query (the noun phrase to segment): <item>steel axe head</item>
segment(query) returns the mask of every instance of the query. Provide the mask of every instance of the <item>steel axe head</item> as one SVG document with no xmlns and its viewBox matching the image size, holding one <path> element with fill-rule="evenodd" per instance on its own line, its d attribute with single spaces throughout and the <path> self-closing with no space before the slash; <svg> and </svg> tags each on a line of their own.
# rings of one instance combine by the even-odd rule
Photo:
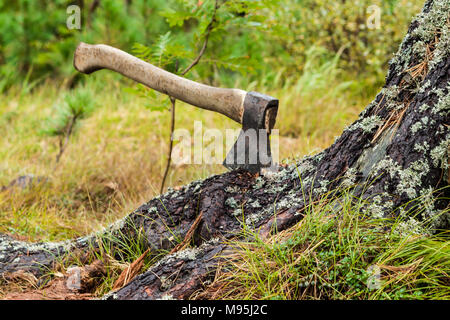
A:
<svg viewBox="0 0 450 320">
<path fill-rule="evenodd" d="M 80 43 L 75 51 L 74 58 L 74 68 L 82 73 L 89 74 L 101 69 L 110 69 L 160 92 L 195 106 L 220 113 L 242 124 L 242 129 L 234 145 L 227 155 L 223 163 L 229 169 L 242 169 L 252 172 L 258 172 L 261 168 L 272 166 L 272 161 L 269 137 L 277 116 L 278 106 L 278 99 L 256 92 L 248 92 L 238 89 L 217 88 L 195 82 L 168 72 L 116 48 L 101 44 L 97 45 L 91 45 L 84 43 Z"/>
<path fill-rule="evenodd" d="M 269 167 L 273 164 L 272 160 L 270 144 L 270 134 L 276 119 L 278 108 L 278 100 L 270 96 L 255 92 L 248 92 L 245 97 L 243 105 L 242 128 L 236 141 L 224 160 L 223 165 L 230 169 L 242 169 L 254 173 L 259 172 L 262 167 Z"/>
</svg>

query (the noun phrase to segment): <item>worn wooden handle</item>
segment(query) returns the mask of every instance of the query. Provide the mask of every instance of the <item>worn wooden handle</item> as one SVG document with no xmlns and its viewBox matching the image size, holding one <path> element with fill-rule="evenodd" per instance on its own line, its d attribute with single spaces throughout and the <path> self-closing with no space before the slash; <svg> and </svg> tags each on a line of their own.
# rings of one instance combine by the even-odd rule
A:
<svg viewBox="0 0 450 320">
<path fill-rule="evenodd" d="M 74 66 L 78 71 L 88 74 L 101 69 L 110 69 L 160 92 L 195 106 L 205 109 L 218 112 L 242 124 L 243 104 L 247 92 L 239 89 L 229 89 L 213 87 L 198 83 L 176 75 L 150 64 L 116 48 L 104 44 L 92 45 L 81 42 L 76 49 L 74 57 Z"/>
</svg>

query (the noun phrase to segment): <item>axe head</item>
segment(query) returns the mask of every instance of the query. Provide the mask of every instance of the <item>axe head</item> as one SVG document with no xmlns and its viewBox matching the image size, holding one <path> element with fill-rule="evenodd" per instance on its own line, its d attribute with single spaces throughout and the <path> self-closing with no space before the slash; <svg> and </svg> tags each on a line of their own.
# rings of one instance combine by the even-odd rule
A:
<svg viewBox="0 0 450 320">
<path fill-rule="evenodd" d="M 231 170 L 238 169 L 243 169 L 250 172 L 255 173 L 259 172 L 261 168 L 270 167 L 272 163 L 270 144 L 270 133 L 275 123 L 278 109 L 278 99 L 256 92 L 247 92 L 243 104 L 242 129 L 234 145 L 228 153 L 223 163 L 224 166 Z"/>
</svg>

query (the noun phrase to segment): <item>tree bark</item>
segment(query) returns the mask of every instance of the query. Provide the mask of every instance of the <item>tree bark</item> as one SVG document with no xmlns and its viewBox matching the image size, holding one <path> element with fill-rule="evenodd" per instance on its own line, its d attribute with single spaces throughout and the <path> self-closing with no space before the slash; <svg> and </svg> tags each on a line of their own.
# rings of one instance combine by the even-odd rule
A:
<svg viewBox="0 0 450 320">
<path fill-rule="evenodd" d="M 411 24 L 399 50 L 391 61 L 385 85 L 375 99 L 329 148 L 314 156 L 304 158 L 293 165 L 279 168 L 279 172 L 254 175 L 241 171 L 234 171 L 193 182 L 177 190 L 171 189 L 166 193 L 151 200 L 117 223 L 98 234 L 112 233 L 122 241 L 137 236 L 136 230 L 143 230 L 145 235 L 143 242 L 154 252 L 173 249 L 189 232 L 197 216 L 202 212 L 202 218 L 193 234 L 192 243 L 194 247 L 168 255 L 124 287 L 106 297 L 109 299 L 137 299 L 188 298 L 214 277 L 214 273 L 221 258 L 229 249 L 223 240 L 240 236 L 243 224 L 265 236 L 275 229 L 279 231 L 292 226 L 302 218 L 302 210 L 312 201 L 332 190 L 350 187 L 355 195 L 368 200 L 367 215 L 384 216 L 391 214 L 408 214 L 410 209 L 419 204 L 422 209 L 420 216 L 410 217 L 413 225 L 415 220 L 433 219 L 432 228 L 448 228 L 450 224 L 449 214 L 438 214 L 449 206 L 448 167 L 450 92 L 450 3 L 446 0 L 428 0 L 422 11 Z M 86 248 L 99 242 L 98 236 L 93 235 L 70 242 L 53 244 L 27 244 L 0 237 L 0 273 L 26 268 L 37 275 L 42 273 L 42 265 L 50 267 L 55 258 L 77 248 Z M 339 198 L 339 190 L 333 194 Z"/>
</svg>

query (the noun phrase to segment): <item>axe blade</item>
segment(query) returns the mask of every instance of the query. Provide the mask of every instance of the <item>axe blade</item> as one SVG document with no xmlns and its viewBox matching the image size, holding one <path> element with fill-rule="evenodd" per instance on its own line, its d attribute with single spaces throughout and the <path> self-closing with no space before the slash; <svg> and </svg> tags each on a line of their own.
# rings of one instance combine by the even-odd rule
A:
<svg viewBox="0 0 450 320">
<path fill-rule="evenodd" d="M 223 163 L 226 168 L 231 170 L 242 169 L 254 173 L 260 172 L 260 169 L 272 166 L 272 159 L 269 135 L 265 129 L 256 130 L 251 128 L 246 130 L 241 130 L 239 135 L 235 143 L 228 153 Z"/>
<path fill-rule="evenodd" d="M 250 172 L 255 173 L 259 172 L 261 168 L 272 167 L 272 160 L 269 135 L 270 137 L 270 132 L 274 125 L 278 109 L 278 100 L 270 96 L 251 91 L 245 97 L 243 104 L 242 129 L 235 143 L 227 155 L 223 163 L 225 167 L 231 170 L 238 169 L 243 169 Z"/>
</svg>

